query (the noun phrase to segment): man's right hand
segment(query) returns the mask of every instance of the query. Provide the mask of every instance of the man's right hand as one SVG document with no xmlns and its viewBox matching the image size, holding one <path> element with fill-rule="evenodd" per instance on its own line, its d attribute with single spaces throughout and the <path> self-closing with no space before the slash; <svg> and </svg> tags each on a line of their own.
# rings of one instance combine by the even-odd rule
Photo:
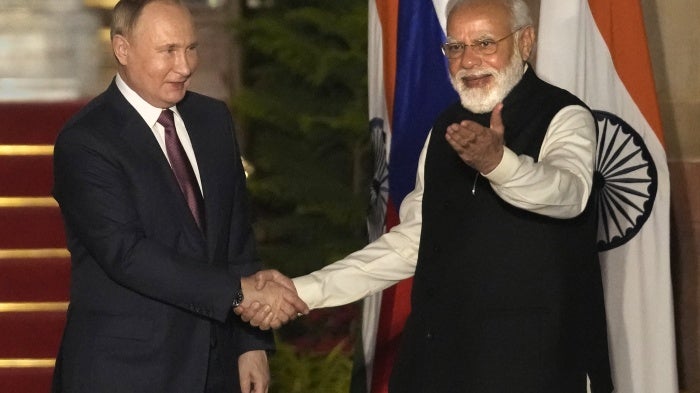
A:
<svg viewBox="0 0 700 393">
<path fill-rule="evenodd" d="M 240 306 L 235 308 L 234 312 L 241 316 L 242 320 L 263 330 L 275 329 L 302 314 L 308 314 L 309 308 L 298 296 L 292 280 L 275 270 L 263 270 L 251 276 L 242 278 L 241 283 L 244 299 Z"/>
</svg>

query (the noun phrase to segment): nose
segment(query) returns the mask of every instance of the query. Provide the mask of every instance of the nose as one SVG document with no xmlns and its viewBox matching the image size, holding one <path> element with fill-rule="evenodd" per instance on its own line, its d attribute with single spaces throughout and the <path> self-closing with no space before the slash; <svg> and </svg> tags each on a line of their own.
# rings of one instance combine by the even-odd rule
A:
<svg viewBox="0 0 700 393">
<path fill-rule="evenodd" d="M 189 76 L 193 73 L 196 68 L 198 63 L 198 59 L 196 53 L 188 50 L 184 50 L 186 51 L 179 52 L 176 59 L 174 69 L 178 74 L 185 76 Z"/>
<path fill-rule="evenodd" d="M 465 68 L 470 68 L 475 66 L 481 64 L 482 58 L 480 54 L 478 54 L 475 48 L 471 46 L 465 46 L 464 51 L 459 59 L 461 66 Z"/>
</svg>

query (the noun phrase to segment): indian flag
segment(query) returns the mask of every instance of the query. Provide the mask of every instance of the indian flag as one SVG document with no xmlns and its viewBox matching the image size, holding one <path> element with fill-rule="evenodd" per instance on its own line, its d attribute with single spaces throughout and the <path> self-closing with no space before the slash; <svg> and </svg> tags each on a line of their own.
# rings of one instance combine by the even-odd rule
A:
<svg viewBox="0 0 700 393">
<path fill-rule="evenodd" d="M 414 187 L 418 157 L 435 117 L 445 108 L 458 99 L 449 81 L 446 62 L 439 45 L 444 41 L 445 9 L 447 0 L 422 1 L 408 0 L 369 0 L 369 50 L 368 57 L 370 130 L 375 148 L 375 171 L 368 227 L 371 241 L 398 223 L 398 207 L 403 199 Z M 364 301 L 361 349 L 356 357 L 351 392 L 374 393 L 387 392 L 388 381 L 405 321 L 410 309 L 410 279 Z"/>
<path fill-rule="evenodd" d="M 640 4 L 638 0 L 541 0 L 536 70 L 540 77 L 577 95 L 593 109 L 599 125 L 596 186 L 598 190 L 599 244 L 605 292 L 611 362 L 616 393 L 678 393 L 669 250 L 669 210 L 670 196 L 669 175 L 663 143 L 663 135 Z"/>
</svg>

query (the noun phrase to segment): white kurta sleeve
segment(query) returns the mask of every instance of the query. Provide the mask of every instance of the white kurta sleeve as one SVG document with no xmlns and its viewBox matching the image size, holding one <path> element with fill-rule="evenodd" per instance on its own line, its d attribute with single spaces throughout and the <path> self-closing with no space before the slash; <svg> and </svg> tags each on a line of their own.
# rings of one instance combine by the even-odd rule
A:
<svg viewBox="0 0 700 393">
<path fill-rule="evenodd" d="M 299 295 L 311 309 L 336 306 L 350 303 L 387 288 L 401 280 L 410 277 L 414 274 L 417 261 L 422 222 L 422 204 L 424 181 L 424 170 L 426 151 L 430 137 L 429 135 L 419 158 L 415 189 L 404 198 L 399 211 L 400 223 L 382 236 L 362 249 L 313 273 L 293 279 Z"/>
<path fill-rule="evenodd" d="M 484 175 L 490 182 L 495 192 L 504 200 L 514 206 L 543 215 L 558 218 L 571 218 L 577 216 L 585 209 L 592 187 L 595 158 L 596 134 L 595 121 L 589 111 L 582 106 L 572 105 L 562 109 L 553 118 L 546 133 L 537 162 L 527 155 L 517 155 L 506 147 L 502 160 L 494 170 Z"/>
</svg>

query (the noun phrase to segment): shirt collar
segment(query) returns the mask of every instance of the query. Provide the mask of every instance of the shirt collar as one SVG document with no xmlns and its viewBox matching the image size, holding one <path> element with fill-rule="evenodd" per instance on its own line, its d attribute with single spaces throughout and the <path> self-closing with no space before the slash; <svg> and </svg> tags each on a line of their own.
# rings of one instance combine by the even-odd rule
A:
<svg viewBox="0 0 700 393">
<path fill-rule="evenodd" d="M 115 78 L 116 86 L 125 98 L 136 110 L 148 125 L 152 128 L 156 123 L 163 109 L 152 106 L 127 85 L 118 72 Z M 180 116 L 176 106 L 173 106 L 168 109 L 171 109 L 179 118 Z"/>
</svg>

